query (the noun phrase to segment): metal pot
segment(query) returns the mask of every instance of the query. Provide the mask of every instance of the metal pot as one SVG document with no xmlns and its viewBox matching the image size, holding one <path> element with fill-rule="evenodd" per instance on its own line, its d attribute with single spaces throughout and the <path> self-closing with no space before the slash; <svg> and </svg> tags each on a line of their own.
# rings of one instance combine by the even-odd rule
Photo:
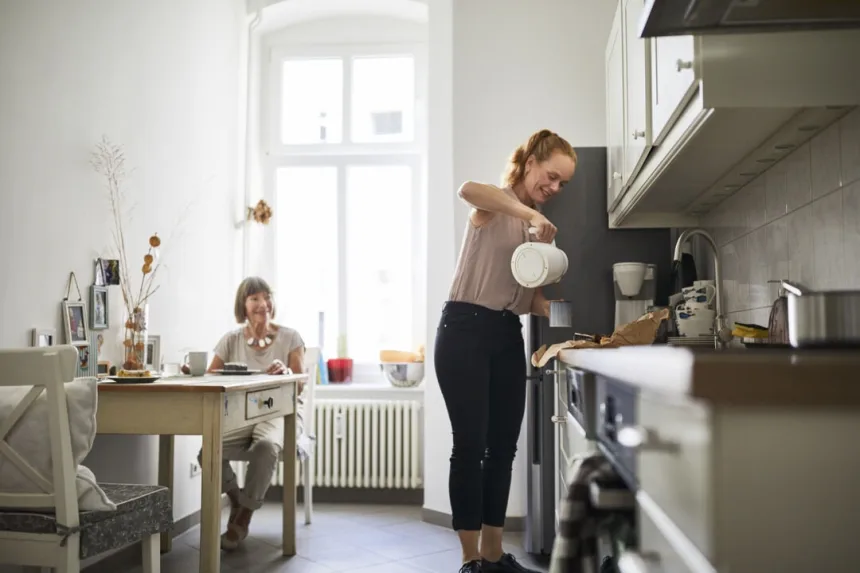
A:
<svg viewBox="0 0 860 573">
<path fill-rule="evenodd" d="M 550 327 L 572 327 L 573 312 L 572 303 L 568 301 L 550 301 L 550 308 L 549 323 Z"/>
<path fill-rule="evenodd" d="M 781 281 L 782 288 L 786 291 L 788 300 L 788 327 L 790 343 L 794 348 L 832 346 L 860 346 L 860 291 L 813 291 L 797 283 L 789 281 Z"/>
</svg>

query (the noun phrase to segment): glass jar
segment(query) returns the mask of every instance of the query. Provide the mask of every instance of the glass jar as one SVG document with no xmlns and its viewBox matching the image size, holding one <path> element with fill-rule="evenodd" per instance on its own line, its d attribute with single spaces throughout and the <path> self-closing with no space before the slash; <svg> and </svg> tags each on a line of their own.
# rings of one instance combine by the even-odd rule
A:
<svg viewBox="0 0 860 573">
<path fill-rule="evenodd" d="M 126 370 L 142 370 L 146 368 L 147 358 L 146 354 L 148 338 L 148 303 L 141 307 L 135 308 L 131 316 L 127 317 L 124 327 L 123 350 L 124 357 L 123 361 L 122 368 Z"/>
</svg>

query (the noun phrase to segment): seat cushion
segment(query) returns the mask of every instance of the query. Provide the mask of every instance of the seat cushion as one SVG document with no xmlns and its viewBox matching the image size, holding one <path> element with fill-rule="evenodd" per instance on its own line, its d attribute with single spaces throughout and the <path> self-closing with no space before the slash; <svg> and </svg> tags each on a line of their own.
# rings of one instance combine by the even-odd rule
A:
<svg viewBox="0 0 860 573">
<path fill-rule="evenodd" d="M 118 508 L 114 511 L 84 511 L 80 513 L 80 557 L 83 559 L 125 546 L 152 534 L 166 531 L 172 528 L 173 522 L 171 492 L 164 486 L 101 483 L 101 487 Z M 58 531 L 55 514 L 6 510 L 0 510 L 0 531 L 12 531 L 22 533 L 48 534 L 55 533 L 62 537 L 66 535 L 66 531 Z"/>
</svg>

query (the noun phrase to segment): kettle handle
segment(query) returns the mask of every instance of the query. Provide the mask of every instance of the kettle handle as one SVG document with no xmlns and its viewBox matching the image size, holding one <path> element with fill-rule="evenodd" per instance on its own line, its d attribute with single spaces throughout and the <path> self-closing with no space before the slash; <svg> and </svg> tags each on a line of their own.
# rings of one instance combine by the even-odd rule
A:
<svg viewBox="0 0 860 573">
<path fill-rule="evenodd" d="M 536 235 L 537 233 L 537 228 L 535 227 L 529 227 L 528 231 L 530 235 Z M 550 243 L 554 246 L 555 246 L 555 239 L 552 239 L 554 240 Z"/>
</svg>

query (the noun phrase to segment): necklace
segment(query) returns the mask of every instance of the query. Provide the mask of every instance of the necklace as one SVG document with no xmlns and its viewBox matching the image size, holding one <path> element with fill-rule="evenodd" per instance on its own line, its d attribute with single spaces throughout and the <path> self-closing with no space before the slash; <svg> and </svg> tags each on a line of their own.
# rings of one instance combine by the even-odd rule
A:
<svg viewBox="0 0 860 573">
<path fill-rule="evenodd" d="M 276 334 L 266 333 L 262 338 L 258 338 L 254 336 L 249 336 L 246 340 L 248 346 L 253 348 L 264 349 L 270 346 L 273 342 Z"/>
</svg>

